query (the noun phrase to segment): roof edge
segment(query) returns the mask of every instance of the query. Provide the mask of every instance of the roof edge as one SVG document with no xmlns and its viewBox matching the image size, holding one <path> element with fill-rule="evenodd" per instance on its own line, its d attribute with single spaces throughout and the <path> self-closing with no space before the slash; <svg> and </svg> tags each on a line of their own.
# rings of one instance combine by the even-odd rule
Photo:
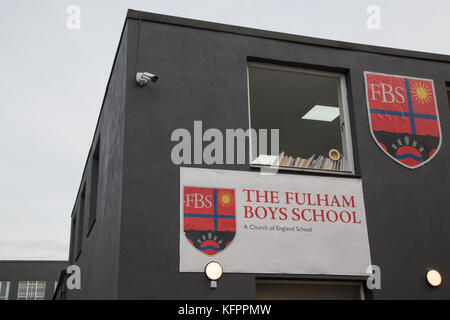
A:
<svg viewBox="0 0 450 320">
<path fill-rule="evenodd" d="M 128 19 L 141 20 L 182 26 L 243 35 L 269 39 L 286 41 L 347 50 L 359 51 L 380 54 L 395 56 L 446 62 L 450 62 L 450 55 L 410 50 L 362 44 L 333 40 L 305 36 L 265 30 L 218 23 L 166 15 L 129 9 L 126 18 Z"/>
</svg>

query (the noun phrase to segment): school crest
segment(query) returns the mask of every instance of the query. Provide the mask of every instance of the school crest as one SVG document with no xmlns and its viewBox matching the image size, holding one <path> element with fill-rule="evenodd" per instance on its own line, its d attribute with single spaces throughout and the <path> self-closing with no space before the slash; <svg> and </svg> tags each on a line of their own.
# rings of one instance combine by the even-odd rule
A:
<svg viewBox="0 0 450 320">
<path fill-rule="evenodd" d="M 369 121 L 372 135 L 379 147 L 391 158 L 398 163 L 410 169 L 418 168 L 431 160 L 438 153 L 441 143 L 441 132 L 433 80 L 368 72 L 364 72 Z"/>
<path fill-rule="evenodd" d="M 189 242 L 196 248 L 206 254 L 213 255 L 222 251 L 231 243 L 234 237 L 236 230 L 235 201 L 235 194 L 234 189 L 211 188 L 197 187 L 190 187 L 184 186 L 183 205 L 184 209 L 183 213 L 184 229 L 185 234 Z"/>
</svg>

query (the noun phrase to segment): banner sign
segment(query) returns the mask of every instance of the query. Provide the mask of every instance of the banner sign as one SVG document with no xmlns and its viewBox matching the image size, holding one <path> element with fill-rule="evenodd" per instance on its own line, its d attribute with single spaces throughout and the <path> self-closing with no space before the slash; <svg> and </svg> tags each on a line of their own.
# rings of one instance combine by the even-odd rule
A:
<svg viewBox="0 0 450 320">
<path fill-rule="evenodd" d="M 418 168 L 432 159 L 438 153 L 441 143 L 441 133 L 433 80 L 375 73 L 371 72 L 364 72 L 369 120 L 372 135 L 379 147 L 391 158 L 398 163 L 410 169 Z"/>
<path fill-rule="evenodd" d="M 253 172 L 190 168 L 180 167 L 180 272 L 202 272 L 209 261 L 217 261 L 223 266 L 224 272 L 346 275 L 367 275 L 367 268 L 371 265 L 362 188 L 360 179 L 285 174 L 263 175 L 258 172 Z"/>
</svg>

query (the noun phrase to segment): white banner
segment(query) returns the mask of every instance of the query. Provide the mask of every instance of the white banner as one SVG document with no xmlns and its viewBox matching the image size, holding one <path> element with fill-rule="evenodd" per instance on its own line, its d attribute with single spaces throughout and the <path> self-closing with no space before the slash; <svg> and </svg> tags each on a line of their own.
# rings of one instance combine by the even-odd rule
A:
<svg viewBox="0 0 450 320">
<path fill-rule="evenodd" d="M 366 270 L 371 264 L 361 180 L 353 178 L 329 177 L 290 174 L 262 175 L 258 172 L 251 172 L 190 168 L 180 168 L 180 272 L 203 272 L 206 264 L 211 261 L 217 261 L 223 266 L 224 272 L 253 273 L 348 275 L 367 275 Z"/>
</svg>

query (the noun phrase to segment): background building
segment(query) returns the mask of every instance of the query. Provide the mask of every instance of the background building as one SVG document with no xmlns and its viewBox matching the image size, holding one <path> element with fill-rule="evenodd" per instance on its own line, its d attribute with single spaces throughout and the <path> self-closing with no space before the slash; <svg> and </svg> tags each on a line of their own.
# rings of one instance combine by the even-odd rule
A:
<svg viewBox="0 0 450 320">
<path fill-rule="evenodd" d="M 14 261 L 0 261 L 0 300 L 52 300 L 61 271 L 67 267 L 67 261 Z"/>
<path fill-rule="evenodd" d="M 450 114 L 447 83 L 450 79 L 450 57 L 441 55 L 331 41 L 139 12 L 129 10 L 73 211 L 69 264 L 78 264 L 81 269 L 82 289 L 67 291 L 67 299 L 243 299 L 266 298 L 310 298 L 437 299 L 450 297 L 450 287 L 447 279 L 450 268 L 450 255 L 448 251 L 450 164 L 449 142 Z M 301 168 L 287 158 L 279 175 L 296 175 L 301 182 L 304 177 L 329 177 L 361 181 L 371 262 L 381 268 L 381 290 L 365 289 L 366 276 L 350 274 L 295 273 L 225 272 L 217 290 L 210 289 L 208 281 L 202 272 L 180 272 L 180 244 L 185 240 L 180 230 L 180 166 L 173 163 L 171 156 L 175 143 L 170 137 L 177 128 L 185 128 L 193 133 L 195 120 L 201 120 L 204 128 L 216 128 L 223 132 L 230 128 L 280 128 L 280 150 L 295 161 L 327 154 L 330 149 L 337 149 L 343 161 L 337 165 L 321 161 Z M 414 144 L 415 130 L 398 141 L 395 135 L 386 134 L 380 139 L 369 118 L 367 88 L 372 88 L 367 72 L 434 80 L 434 89 L 424 89 L 417 99 L 436 101 L 438 114 L 427 115 L 424 126 L 436 132 Z M 253 172 L 266 163 L 252 159 L 240 164 L 196 164 L 191 167 Z M 337 106 L 339 112 L 330 119 L 306 123 L 307 113 L 312 105 L 320 107 Z M 444 279 L 440 287 L 431 287 L 425 280 L 426 270 L 438 269 Z M 136 83 L 136 72 L 150 72 L 159 76 L 158 82 L 140 86 Z M 386 89 L 384 100 L 388 101 L 394 92 Z M 431 160 L 415 169 L 404 167 L 420 165 L 426 158 Z M 380 140 L 391 142 L 383 147 L 377 144 Z M 406 146 L 414 151 L 399 152 Z M 420 162 L 402 162 L 406 158 Z M 407 116 L 395 113 L 384 116 Z M 192 164 L 196 150 L 192 147 Z"/>
</svg>

